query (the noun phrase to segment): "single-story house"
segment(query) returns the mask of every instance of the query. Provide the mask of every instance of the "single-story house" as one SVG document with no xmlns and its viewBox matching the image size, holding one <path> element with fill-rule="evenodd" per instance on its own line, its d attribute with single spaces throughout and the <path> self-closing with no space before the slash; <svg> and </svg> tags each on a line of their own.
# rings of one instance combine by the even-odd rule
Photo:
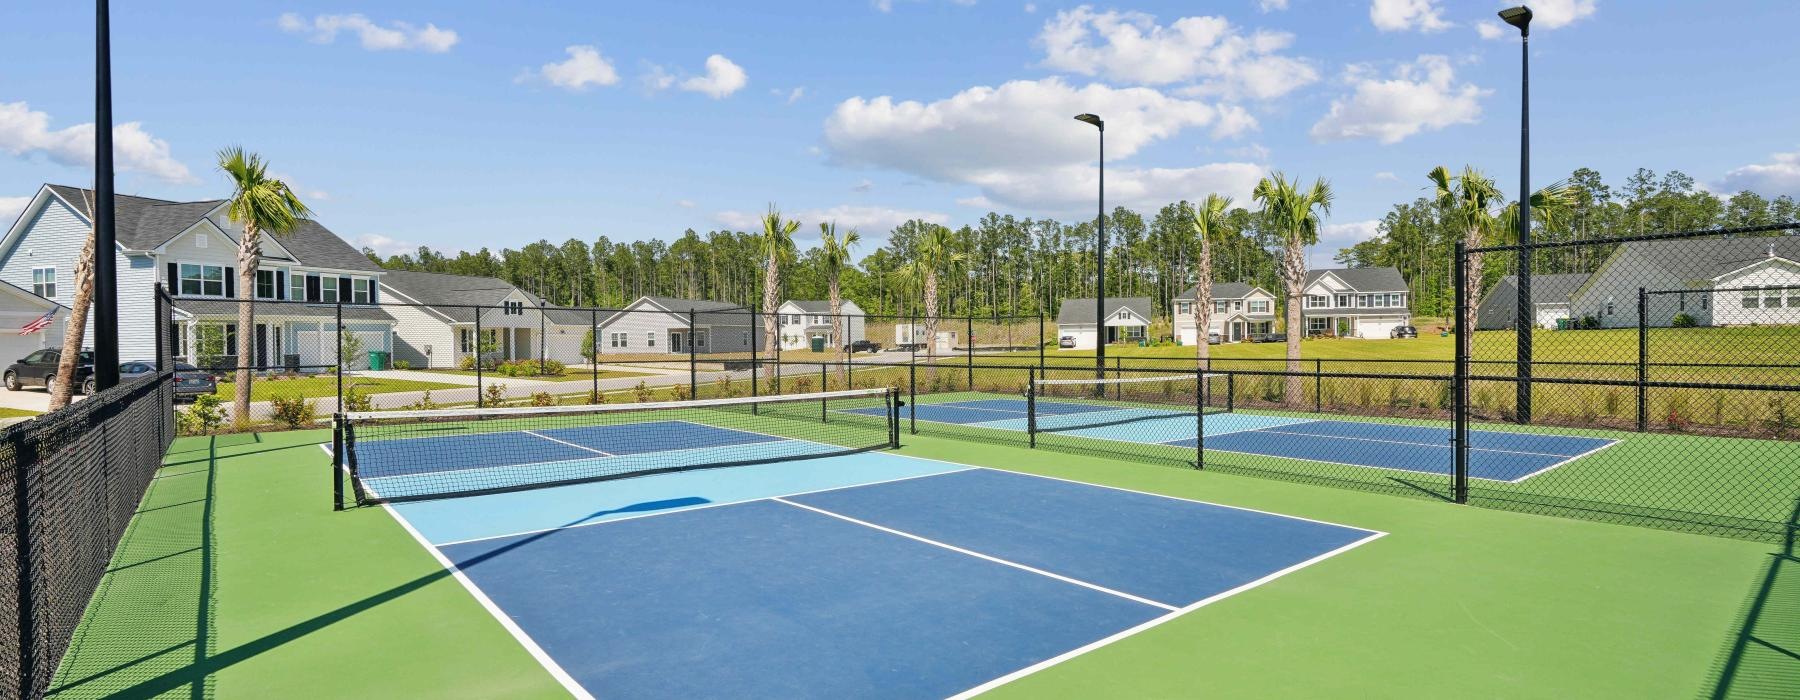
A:
<svg viewBox="0 0 1800 700">
<path fill-rule="evenodd" d="M 1272 333 L 1276 320 L 1276 297 L 1271 293 L 1258 287 L 1239 282 L 1213 283 L 1211 288 L 1213 308 L 1208 319 L 1208 333 L 1224 342 L 1236 342 L 1246 339 L 1249 335 Z M 1174 300 L 1173 329 L 1180 343 L 1187 345 L 1196 344 L 1199 340 L 1196 330 L 1195 300 L 1198 294 L 1198 284 L 1186 290 Z"/>
<path fill-rule="evenodd" d="M 1103 319 L 1100 325 L 1105 328 L 1105 342 L 1109 343 L 1140 341 L 1146 339 L 1152 312 L 1151 300 L 1147 297 L 1107 297 L 1105 301 Z M 1076 349 L 1095 349 L 1097 335 L 1095 322 L 1096 302 L 1094 298 L 1064 298 L 1061 304 L 1057 319 L 1057 337 L 1073 336 Z"/>
<path fill-rule="evenodd" d="M 1800 324 L 1800 235 L 1636 241 L 1620 244 L 1570 296 L 1571 312 L 1578 319 L 1590 318 L 1602 328 L 1637 327 L 1637 298 L 1639 287 L 1651 292 L 1669 292 L 1650 298 L 1648 326 L 1671 327 L 1676 316 L 1686 314 L 1697 326 L 1764 325 Z"/>
<path fill-rule="evenodd" d="M 1411 325 L 1409 288 L 1399 271 L 1392 267 L 1365 267 L 1309 270 L 1304 281 L 1302 315 L 1307 335 L 1330 335 L 1359 338 L 1387 338 L 1395 327 Z"/>
<path fill-rule="evenodd" d="M 585 363 L 582 346 L 598 317 L 575 309 L 546 309 L 542 299 L 498 278 L 395 270 L 383 277 L 382 285 L 389 298 L 397 303 L 382 307 L 396 319 L 394 360 L 403 360 L 416 367 L 451 368 L 460 366 L 464 359 L 481 352 L 488 362 L 547 358 L 570 364 Z M 482 343 L 475 341 L 478 314 Z"/>
<path fill-rule="evenodd" d="M 1541 328 L 1555 328 L 1558 320 L 1571 318 L 1570 297 L 1590 276 L 1586 273 L 1563 274 L 1533 274 L 1532 279 L 1532 300 L 1534 325 Z M 1516 321 L 1517 295 L 1517 276 L 1507 275 L 1479 302 L 1476 315 L 1477 330 L 1513 329 Z"/>
<path fill-rule="evenodd" d="M 725 353 L 750 352 L 763 335 L 762 325 L 745 306 L 724 302 L 688 300 L 657 296 L 644 296 L 601 319 L 599 351 L 603 361 L 606 354 L 637 354 L 656 353 L 685 354 L 690 352 L 703 353 Z M 690 314 L 693 327 L 690 340 Z"/>
<path fill-rule="evenodd" d="M 11 363 L 37 350 L 61 347 L 67 325 L 69 308 L 36 293 L 4 281 L 0 281 L 0 362 Z M 53 313 L 49 322 L 39 330 L 27 332 L 28 328 L 48 313 Z M 91 347 L 91 341 L 86 344 Z"/>
<path fill-rule="evenodd" d="M 780 347 L 785 350 L 809 349 L 812 337 L 823 337 L 828 351 L 840 349 L 855 341 L 865 339 L 866 313 L 851 300 L 842 300 L 841 316 L 845 337 L 841 340 L 832 336 L 834 318 L 831 314 L 829 300 L 789 300 L 778 307 Z"/>
</svg>

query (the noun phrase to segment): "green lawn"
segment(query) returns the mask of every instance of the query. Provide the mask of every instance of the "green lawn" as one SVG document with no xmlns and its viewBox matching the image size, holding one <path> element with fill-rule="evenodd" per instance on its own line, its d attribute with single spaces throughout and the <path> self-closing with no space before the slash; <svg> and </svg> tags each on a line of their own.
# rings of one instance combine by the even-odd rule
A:
<svg viewBox="0 0 1800 700">
<path fill-rule="evenodd" d="M 552 376 L 521 376 L 515 377 L 504 375 L 494 371 L 484 371 L 479 375 L 485 380 L 503 381 L 511 379 L 558 382 L 592 382 L 595 373 L 572 369 L 562 375 Z M 651 373 L 623 371 L 599 371 L 598 379 L 630 378 L 635 377 L 655 376 Z M 478 376 L 474 370 L 447 369 L 424 370 L 432 373 L 472 377 Z"/>
<path fill-rule="evenodd" d="M 0 418 L 8 418 L 35 417 L 42 414 L 40 412 L 23 409 L 0 407 Z"/>
<path fill-rule="evenodd" d="M 338 383 L 335 376 L 320 376 L 292 379 L 261 379 L 253 381 L 251 387 L 252 401 L 265 401 L 275 397 L 290 398 L 315 398 L 336 397 Z M 345 390 L 353 388 L 370 394 L 457 388 L 463 385 L 447 383 L 378 378 L 348 377 L 343 378 Z M 221 381 L 215 393 L 222 399 L 229 401 L 235 397 L 235 382 Z"/>
<path fill-rule="evenodd" d="M 1031 675 L 993 692 L 996 697 L 1694 697 L 1739 697 L 1791 687 L 1800 677 L 1793 630 L 1780 622 L 1800 596 L 1792 558 L 1765 544 L 1484 509 L 1264 479 L 909 435 L 900 454 L 1001 467 L 1337 522 L 1391 533 L 1364 546 Z M 146 497 L 57 677 L 62 697 L 564 697 L 556 683 L 453 578 L 380 507 L 331 512 L 324 431 L 180 439 Z"/>
</svg>

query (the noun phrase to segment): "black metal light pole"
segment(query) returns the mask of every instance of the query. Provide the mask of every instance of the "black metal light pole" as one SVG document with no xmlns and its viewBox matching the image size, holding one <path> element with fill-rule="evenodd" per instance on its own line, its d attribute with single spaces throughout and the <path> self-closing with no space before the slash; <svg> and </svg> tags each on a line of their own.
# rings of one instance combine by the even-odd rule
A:
<svg viewBox="0 0 1800 700">
<path fill-rule="evenodd" d="M 1105 252 L 1107 240 L 1104 225 L 1104 121 L 1098 116 L 1089 112 L 1073 117 L 1077 120 L 1093 125 L 1099 130 L 1099 185 L 1098 210 L 1096 222 L 1096 302 L 1095 306 L 1096 378 L 1103 379 L 1105 375 L 1105 355 L 1106 339 L 1104 329 L 1105 276 L 1104 278 Z"/>
<path fill-rule="evenodd" d="M 1532 301 L 1532 267 L 1531 230 L 1529 155 L 1529 24 L 1533 14 L 1528 7 L 1522 5 L 1498 12 L 1502 20 L 1520 30 L 1522 51 L 1521 98 L 1521 142 L 1519 200 L 1519 214 L 1517 220 L 1517 261 L 1516 266 L 1517 298 L 1515 313 L 1516 357 L 1516 420 L 1522 424 L 1530 423 L 1532 414 L 1532 344 L 1535 325 L 1535 305 Z"/>
<path fill-rule="evenodd" d="M 95 227 L 93 309 L 95 383 L 98 390 L 107 389 L 119 383 L 118 316 L 115 254 L 116 242 L 114 212 L 113 124 L 111 92 L 109 6 L 108 0 L 97 0 L 96 50 L 95 179 L 94 223 Z"/>
</svg>

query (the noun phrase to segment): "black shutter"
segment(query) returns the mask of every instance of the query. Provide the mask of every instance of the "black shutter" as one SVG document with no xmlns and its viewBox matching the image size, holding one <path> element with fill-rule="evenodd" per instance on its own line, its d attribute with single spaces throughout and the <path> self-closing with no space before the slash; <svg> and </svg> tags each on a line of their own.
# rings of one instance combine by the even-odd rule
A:
<svg viewBox="0 0 1800 700">
<path fill-rule="evenodd" d="M 285 300 L 287 297 L 287 291 L 288 287 L 287 280 L 287 273 L 284 269 L 275 273 L 276 280 L 275 298 L 279 300 Z"/>
<path fill-rule="evenodd" d="M 171 262 L 166 265 L 168 277 L 166 281 L 167 289 L 170 294 L 175 294 L 179 293 L 178 264 Z"/>
<path fill-rule="evenodd" d="M 347 276 L 340 276 L 338 279 L 338 301 L 348 303 L 353 302 L 353 297 L 351 287 L 351 278 Z"/>
<path fill-rule="evenodd" d="M 371 278 L 369 282 L 369 303 L 374 304 L 379 303 L 378 294 L 379 283 L 377 278 Z"/>
<path fill-rule="evenodd" d="M 236 278 L 235 269 L 231 267 L 224 267 L 224 276 L 225 296 L 228 298 L 236 298 L 236 293 L 235 288 Z"/>
<path fill-rule="evenodd" d="M 311 302 L 316 302 L 320 300 L 320 284 L 318 276 L 309 274 L 305 276 L 306 297 L 306 301 Z"/>
</svg>

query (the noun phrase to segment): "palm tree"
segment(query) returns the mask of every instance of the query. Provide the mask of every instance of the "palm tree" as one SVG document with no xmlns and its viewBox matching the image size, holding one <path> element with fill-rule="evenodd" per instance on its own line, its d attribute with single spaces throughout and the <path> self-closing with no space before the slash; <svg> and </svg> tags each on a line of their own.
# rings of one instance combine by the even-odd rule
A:
<svg viewBox="0 0 1800 700">
<path fill-rule="evenodd" d="M 956 248 L 957 241 L 951 229 L 942 225 L 928 224 L 917 242 L 916 259 L 911 265 L 917 268 L 917 276 L 920 280 L 926 315 L 926 338 L 928 357 L 935 357 L 936 330 L 939 317 L 939 273 L 951 270 L 963 260 L 963 256 Z"/>
<path fill-rule="evenodd" d="M 763 232 L 758 240 L 759 252 L 766 259 L 763 289 L 763 307 L 766 351 L 772 356 L 778 353 L 778 328 L 776 310 L 778 310 L 781 267 L 792 262 L 795 256 L 795 247 L 791 236 L 801 226 L 797 220 L 784 220 L 776 205 L 771 204 L 767 213 L 762 218 Z"/>
<path fill-rule="evenodd" d="M 841 239 L 837 237 L 835 222 L 820 223 L 821 239 L 821 253 L 819 262 L 827 277 L 830 312 L 832 316 L 832 338 L 842 348 L 848 347 L 842 314 L 842 299 L 840 281 L 842 271 L 852 265 L 853 249 L 860 240 L 860 235 L 854 228 L 845 233 Z M 849 368 L 847 364 L 841 367 L 845 385 L 849 385 Z"/>
<path fill-rule="evenodd" d="M 1197 285 L 1195 298 L 1196 354 L 1198 363 L 1204 366 L 1209 359 L 1210 348 L 1208 340 L 1212 305 L 1212 243 L 1229 235 L 1226 214 L 1232 203 L 1232 198 L 1215 193 L 1210 193 L 1197 211 L 1183 203 L 1190 218 L 1190 225 L 1197 249 L 1196 262 Z"/>
<path fill-rule="evenodd" d="M 312 213 L 287 184 L 268 175 L 266 164 L 259 155 L 247 152 L 240 146 L 232 146 L 218 152 L 218 167 L 232 182 L 233 192 L 228 200 L 227 217 L 242 226 L 237 255 L 238 275 L 237 289 L 239 300 L 237 325 L 239 341 L 235 382 L 234 421 L 248 421 L 251 395 L 250 359 L 253 351 L 254 297 L 256 274 L 260 259 L 262 234 L 266 232 L 278 236 L 287 236 Z"/>
<path fill-rule="evenodd" d="M 1446 167 L 1438 166 L 1426 174 L 1433 184 L 1437 201 L 1448 213 L 1448 219 L 1463 232 L 1463 240 L 1467 248 L 1473 249 L 1502 240 L 1517 231 L 1518 205 L 1514 202 L 1499 206 L 1506 199 L 1493 181 L 1471 166 L 1466 166 L 1460 175 L 1451 175 Z M 1532 207 L 1547 221 L 1553 221 L 1575 203 L 1577 190 L 1561 180 L 1531 194 Z M 1462 317 L 1463 326 L 1469 333 L 1474 333 L 1476 310 L 1479 306 L 1484 274 L 1482 253 L 1469 253 L 1465 285 L 1468 305 Z"/>
<path fill-rule="evenodd" d="M 61 378 L 50 389 L 51 396 L 48 410 L 54 411 L 67 406 L 71 401 L 75 386 L 71 380 L 76 373 L 94 288 L 93 270 L 96 245 L 92 195 L 92 191 L 83 193 L 83 200 L 90 225 L 86 240 L 74 264 L 75 293 L 65 327 L 65 335 L 55 376 Z"/>
<path fill-rule="evenodd" d="M 1252 195 L 1261 205 L 1261 213 L 1269 227 L 1283 240 L 1284 253 L 1278 267 L 1286 288 L 1287 306 L 1285 316 L 1287 371 L 1285 401 L 1290 405 L 1299 405 L 1303 400 L 1304 386 L 1300 374 L 1300 339 L 1303 332 L 1301 314 L 1304 281 L 1306 273 L 1304 252 L 1306 246 L 1316 244 L 1323 215 L 1328 214 L 1334 196 L 1328 182 L 1321 178 L 1316 180 L 1310 188 L 1302 189 L 1298 179 L 1288 180 L 1280 171 L 1260 180 Z"/>
</svg>

